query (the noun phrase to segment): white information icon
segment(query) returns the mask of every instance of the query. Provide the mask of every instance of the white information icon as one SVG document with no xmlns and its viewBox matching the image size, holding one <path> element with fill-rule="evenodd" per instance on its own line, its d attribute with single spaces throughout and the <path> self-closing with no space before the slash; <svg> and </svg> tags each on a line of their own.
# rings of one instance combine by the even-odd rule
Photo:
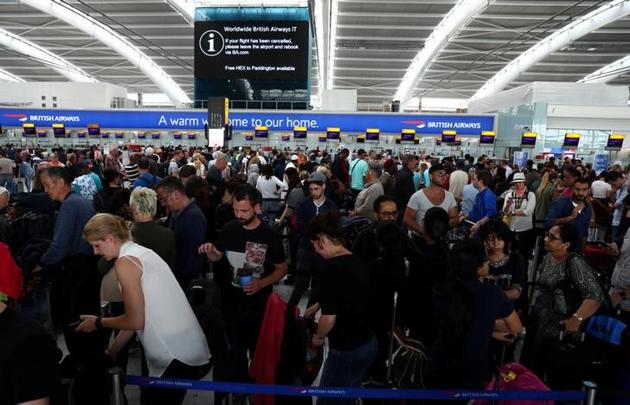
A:
<svg viewBox="0 0 630 405">
<path fill-rule="evenodd" d="M 205 31 L 200 37 L 198 45 L 201 52 L 207 56 L 212 57 L 219 55 L 223 51 L 224 47 L 224 39 L 222 35 L 218 31 L 214 30 Z"/>
</svg>

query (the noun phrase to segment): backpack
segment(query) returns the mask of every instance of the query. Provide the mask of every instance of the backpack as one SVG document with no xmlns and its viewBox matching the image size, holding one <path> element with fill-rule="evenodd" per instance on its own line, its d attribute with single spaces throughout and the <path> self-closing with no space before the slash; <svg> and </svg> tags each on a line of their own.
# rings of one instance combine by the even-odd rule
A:
<svg viewBox="0 0 630 405">
<path fill-rule="evenodd" d="M 216 381 L 226 381 L 230 375 L 229 350 L 226 332 L 227 328 L 225 319 L 220 309 L 221 303 L 221 293 L 220 288 L 217 283 L 211 280 L 203 279 L 192 280 L 186 290 L 186 296 L 206 338 L 211 357 L 211 362 L 213 369 L 213 376 Z"/>
</svg>

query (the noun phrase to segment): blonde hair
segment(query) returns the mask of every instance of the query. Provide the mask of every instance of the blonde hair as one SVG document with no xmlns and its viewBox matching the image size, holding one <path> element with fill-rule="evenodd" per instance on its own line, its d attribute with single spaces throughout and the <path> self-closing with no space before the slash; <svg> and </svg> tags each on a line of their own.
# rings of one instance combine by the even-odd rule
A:
<svg viewBox="0 0 630 405">
<path fill-rule="evenodd" d="M 109 235 L 113 235 L 118 238 L 121 242 L 125 242 L 131 239 L 130 227 L 131 223 L 121 217 L 105 213 L 100 213 L 93 216 L 86 224 L 83 231 L 83 237 L 88 241 L 104 240 Z"/>
<path fill-rule="evenodd" d="M 143 187 L 135 187 L 131 193 L 129 205 L 133 212 L 134 211 L 140 213 L 150 214 L 152 217 L 155 216 L 157 209 L 157 195 L 155 191 L 149 188 Z"/>
<path fill-rule="evenodd" d="M 197 152 L 193 154 L 193 164 L 198 172 L 201 168 L 205 165 L 205 160 L 201 154 Z"/>
</svg>

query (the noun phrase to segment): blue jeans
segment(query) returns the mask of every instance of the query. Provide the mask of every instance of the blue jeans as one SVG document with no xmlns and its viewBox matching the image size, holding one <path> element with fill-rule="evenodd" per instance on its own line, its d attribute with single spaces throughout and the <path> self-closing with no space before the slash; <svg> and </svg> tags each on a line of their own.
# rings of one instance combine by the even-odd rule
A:
<svg viewBox="0 0 630 405">
<path fill-rule="evenodd" d="M 375 337 L 372 337 L 368 343 L 356 349 L 348 351 L 344 351 L 330 350 L 328 357 L 325 363 L 321 378 L 320 386 L 325 387 L 360 387 L 364 375 L 373 361 L 377 351 L 377 342 Z M 352 404 L 356 401 L 351 398 L 318 397 L 317 405 L 348 404 Z"/>
</svg>

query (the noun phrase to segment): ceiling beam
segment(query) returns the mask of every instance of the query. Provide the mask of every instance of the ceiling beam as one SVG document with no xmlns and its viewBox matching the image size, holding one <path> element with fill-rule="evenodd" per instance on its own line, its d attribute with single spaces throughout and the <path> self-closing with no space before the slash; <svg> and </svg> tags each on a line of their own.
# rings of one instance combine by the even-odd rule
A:
<svg viewBox="0 0 630 405">
<path fill-rule="evenodd" d="M 524 52 L 506 66 L 480 88 L 472 99 L 474 100 L 492 95 L 500 91 L 523 72 L 548 56 L 551 52 L 556 51 L 587 34 L 610 23 L 618 20 L 630 14 L 630 0 L 613 0 L 601 7 L 583 16 L 579 17 L 569 24 L 559 29 Z"/>
<path fill-rule="evenodd" d="M 77 66 L 66 60 L 61 56 L 50 51 L 24 38 L 14 34 L 6 30 L 0 28 L 0 44 L 10 50 L 23 55 L 26 59 L 30 59 L 43 64 L 49 68 L 56 71 L 71 81 L 78 82 L 97 82 L 97 80 Z"/>
<path fill-rule="evenodd" d="M 629 72 L 630 72 L 630 55 L 615 61 L 605 66 L 586 76 L 582 79 L 577 82 L 579 83 L 605 83 L 613 80 Z"/>
<path fill-rule="evenodd" d="M 176 107 L 181 108 L 191 104 L 191 100 L 187 95 L 167 73 L 162 70 L 159 66 L 126 38 L 93 17 L 84 13 L 68 4 L 58 0 L 20 0 L 25 4 L 47 13 L 83 31 L 87 34 L 99 40 L 126 58 L 146 75 L 168 96 Z"/>
</svg>

